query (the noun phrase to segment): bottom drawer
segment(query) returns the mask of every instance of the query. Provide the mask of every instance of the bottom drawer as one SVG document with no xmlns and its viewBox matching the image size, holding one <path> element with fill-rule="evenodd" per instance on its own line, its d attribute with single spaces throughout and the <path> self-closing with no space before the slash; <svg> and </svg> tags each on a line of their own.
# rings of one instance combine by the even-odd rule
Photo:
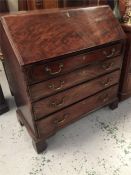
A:
<svg viewBox="0 0 131 175">
<path fill-rule="evenodd" d="M 70 106 L 70 107 L 64 109 L 42 120 L 37 121 L 36 123 L 38 131 L 39 136 L 47 138 L 48 137 L 55 133 L 56 131 L 75 121 L 76 120 L 80 119 L 82 116 L 83 115 L 94 110 L 114 101 L 117 98 L 118 86 L 113 86 L 109 88 L 108 89 L 101 92 L 80 102 Z"/>
</svg>

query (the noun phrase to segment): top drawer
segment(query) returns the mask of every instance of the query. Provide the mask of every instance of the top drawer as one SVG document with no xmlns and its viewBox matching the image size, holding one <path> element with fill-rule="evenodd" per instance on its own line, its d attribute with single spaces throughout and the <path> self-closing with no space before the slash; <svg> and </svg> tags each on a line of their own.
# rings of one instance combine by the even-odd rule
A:
<svg viewBox="0 0 131 175">
<path fill-rule="evenodd" d="M 122 44 L 121 43 L 117 43 L 117 44 L 112 45 L 104 48 L 89 52 L 85 54 L 77 55 L 79 56 L 70 57 L 63 59 L 61 59 L 54 61 L 46 63 L 42 63 L 35 65 L 27 66 L 25 69 L 28 83 L 31 84 L 32 84 L 45 80 L 55 77 L 64 73 L 69 72 L 76 69 L 84 66 L 94 61 L 99 60 L 107 59 L 120 55 L 121 53 L 122 48 Z"/>
</svg>

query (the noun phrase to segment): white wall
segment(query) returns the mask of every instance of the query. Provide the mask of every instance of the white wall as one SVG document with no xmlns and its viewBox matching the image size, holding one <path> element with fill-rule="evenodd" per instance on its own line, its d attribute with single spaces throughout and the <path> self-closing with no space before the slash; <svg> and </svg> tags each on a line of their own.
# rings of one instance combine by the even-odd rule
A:
<svg viewBox="0 0 131 175">
<path fill-rule="evenodd" d="M 18 0 L 8 0 L 9 7 L 10 11 L 18 11 Z"/>
</svg>

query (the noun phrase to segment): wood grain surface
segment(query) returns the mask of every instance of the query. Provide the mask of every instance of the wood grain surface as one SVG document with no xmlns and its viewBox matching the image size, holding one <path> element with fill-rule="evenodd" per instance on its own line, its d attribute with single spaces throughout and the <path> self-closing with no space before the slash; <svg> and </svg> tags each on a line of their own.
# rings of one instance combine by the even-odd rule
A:
<svg viewBox="0 0 131 175">
<path fill-rule="evenodd" d="M 46 60 L 55 57 L 60 56 L 85 49 L 87 49 L 122 39 L 125 37 L 124 33 L 120 27 L 119 23 L 114 17 L 111 10 L 107 5 L 102 7 L 95 7 L 78 9 L 70 10 L 54 10 L 49 12 L 42 10 L 38 12 L 29 12 L 24 14 L 18 15 L 7 16 L 2 18 L 2 22 L 6 30 L 8 38 L 13 42 L 15 49 L 17 49 L 17 54 L 19 58 L 20 64 L 24 65 L 32 63 L 38 61 Z"/>
</svg>

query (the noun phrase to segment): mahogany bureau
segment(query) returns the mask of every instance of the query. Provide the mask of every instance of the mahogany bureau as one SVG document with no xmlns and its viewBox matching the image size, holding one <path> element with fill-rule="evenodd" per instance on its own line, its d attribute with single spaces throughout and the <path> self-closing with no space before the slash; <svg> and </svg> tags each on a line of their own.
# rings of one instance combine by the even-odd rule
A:
<svg viewBox="0 0 131 175">
<path fill-rule="evenodd" d="M 39 154 L 41 152 L 46 148 L 46 139 L 53 135 L 60 129 L 83 117 L 84 115 L 101 107 L 109 104 L 112 109 L 117 107 L 118 99 L 119 77 L 120 77 L 123 54 L 125 42 L 125 35 L 119 23 L 114 16 L 111 9 L 107 6 L 103 6 L 99 7 L 95 7 L 67 10 L 43 10 L 11 15 L 2 17 L 2 49 L 5 59 L 5 64 L 7 72 L 12 72 L 7 76 L 18 107 L 17 114 L 19 122 L 26 127 L 33 140 L 33 144 Z"/>
</svg>

